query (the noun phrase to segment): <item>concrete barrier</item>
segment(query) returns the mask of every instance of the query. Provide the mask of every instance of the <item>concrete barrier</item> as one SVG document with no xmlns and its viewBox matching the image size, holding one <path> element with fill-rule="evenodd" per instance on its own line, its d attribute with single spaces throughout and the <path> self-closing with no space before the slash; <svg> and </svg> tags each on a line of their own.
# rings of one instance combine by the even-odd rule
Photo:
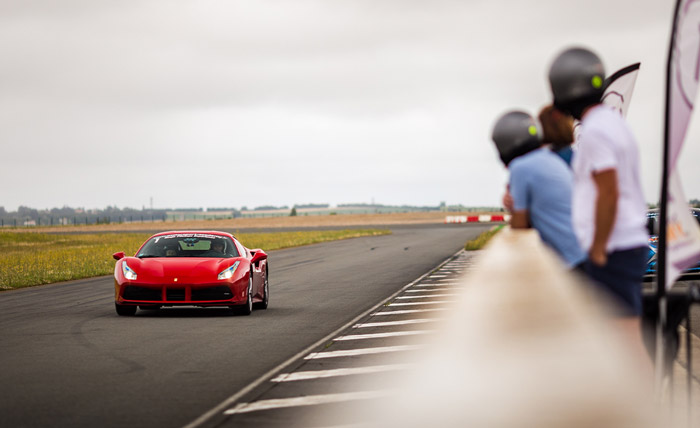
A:
<svg viewBox="0 0 700 428">
<path fill-rule="evenodd" d="M 398 380 L 398 393 L 390 402 L 381 404 L 378 426 L 426 427 L 558 427 L 661 427 L 653 399 L 653 380 L 634 362 L 640 359 L 613 328 L 607 312 L 608 305 L 589 285 L 566 270 L 554 253 L 544 246 L 534 230 L 517 231 L 506 228 L 480 253 L 472 271 L 463 281 L 463 294 L 422 358 L 416 370 Z"/>
</svg>

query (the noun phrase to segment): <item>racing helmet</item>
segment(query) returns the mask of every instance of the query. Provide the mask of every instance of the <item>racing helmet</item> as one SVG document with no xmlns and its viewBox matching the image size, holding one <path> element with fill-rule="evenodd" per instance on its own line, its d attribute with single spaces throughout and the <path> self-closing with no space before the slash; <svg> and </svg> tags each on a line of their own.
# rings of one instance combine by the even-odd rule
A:
<svg viewBox="0 0 700 428">
<path fill-rule="evenodd" d="M 541 133 L 534 118 L 525 112 L 519 111 L 511 111 L 504 114 L 498 119 L 493 128 L 492 137 L 498 151 L 501 159 L 506 166 L 514 159 L 519 156 L 523 155 L 541 146 L 542 142 Z"/>
<path fill-rule="evenodd" d="M 556 108 L 571 115 L 576 118 L 580 119 L 584 109 L 591 105 L 599 103 L 604 91 L 604 85 L 605 73 L 602 61 L 594 52 L 584 48 L 570 48 L 558 55 L 550 67 L 548 76 Z"/>
</svg>

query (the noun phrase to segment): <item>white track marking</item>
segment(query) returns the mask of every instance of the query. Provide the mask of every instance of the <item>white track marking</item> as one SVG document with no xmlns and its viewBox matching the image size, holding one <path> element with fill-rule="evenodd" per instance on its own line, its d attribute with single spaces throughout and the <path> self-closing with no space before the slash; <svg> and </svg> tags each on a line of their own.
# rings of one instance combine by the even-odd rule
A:
<svg viewBox="0 0 700 428">
<path fill-rule="evenodd" d="M 403 325 L 416 324 L 434 322 L 440 319 L 414 319 L 412 320 L 389 321 L 383 322 L 377 322 L 357 324 L 351 327 L 354 328 L 366 328 L 381 327 Z"/>
<path fill-rule="evenodd" d="M 432 301 L 430 302 L 419 302 L 399 303 L 390 303 L 389 307 L 390 306 L 410 306 L 418 305 L 439 304 L 449 304 L 454 302 L 448 301 Z"/>
<path fill-rule="evenodd" d="M 410 299 L 420 299 L 427 298 L 452 297 L 459 296 L 459 294 L 451 294 L 447 293 L 449 294 L 433 294 L 423 295 L 405 296 L 401 296 L 396 298 L 399 299 L 403 299 L 401 300 Z"/>
<path fill-rule="evenodd" d="M 296 361 L 309 351 L 317 348 L 356 322 L 362 319 L 369 314 L 382 308 L 386 302 L 424 280 L 431 273 L 427 272 L 424 274 L 407 284 L 399 290 L 359 315 L 349 322 L 323 337 L 275 367 L 271 369 L 240 390 L 201 415 L 182 428 L 199 428 L 245 395 L 259 386 L 278 372 Z M 463 254 L 465 250 L 461 250 L 441 263 L 437 268 L 440 268 Z"/>
<path fill-rule="evenodd" d="M 416 313 L 429 312 L 442 311 L 446 311 L 448 308 L 434 308 L 430 309 L 417 309 L 405 310 L 387 311 L 377 312 L 369 315 L 376 316 L 398 315 Z"/>
<path fill-rule="evenodd" d="M 384 333 L 364 334 L 352 335 L 340 336 L 334 339 L 334 341 L 363 340 L 369 339 L 382 338 L 404 336 L 425 334 L 433 332 L 435 330 L 417 330 L 413 331 L 409 331 L 389 332 Z"/>
<path fill-rule="evenodd" d="M 376 354 L 383 353 L 409 351 L 416 350 L 423 348 L 423 345 L 399 345 L 401 346 L 379 347 L 358 349 L 312 353 L 304 358 L 306 360 L 332 358 Z"/>
<path fill-rule="evenodd" d="M 393 364 L 391 365 L 385 365 L 349 368 L 345 368 L 328 370 L 304 371 L 280 374 L 280 375 L 270 380 L 272 382 L 284 382 L 308 380 L 333 377 L 353 375 L 367 374 L 398 370 L 403 370 L 413 367 L 409 364 Z"/>
<path fill-rule="evenodd" d="M 253 412 L 256 411 L 274 409 L 335 403 L 357 400 L 381 398 L 393 393 L 393 391 L 386 390 L 382 391 L 365 391 L 344 393 L 316 395 L 277 399 L 262 400 L 249 403 L 241 403 L 231 409 L 226 410 L 224 414 L 229 415 Z"/>
<path fill-rule="evenodd" d="M 439 287 L 450 286 L 450 285 L 454 286 L 461 285 L 458 283 L 435 283 L 429 284 L 431 283 L 426 283 L 424 284 L 417 284 L 416 287 L 428 287 L 426 288 L 435 287 Z"/>
<path fill-rule="evenodd" d="M 422 293 L 440 291 L 448 291 L 455 290 L 455 288 L 453 287 L 444 287 L 442 288 L 423 289 L 407 290 L 406 289 L 406 293 Z"/>
</svg>

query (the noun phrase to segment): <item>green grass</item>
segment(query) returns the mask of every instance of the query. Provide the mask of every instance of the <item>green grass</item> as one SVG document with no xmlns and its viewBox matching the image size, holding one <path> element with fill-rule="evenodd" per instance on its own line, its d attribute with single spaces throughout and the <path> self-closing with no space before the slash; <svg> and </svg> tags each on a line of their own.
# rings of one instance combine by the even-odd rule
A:
<svg viewBox="0 0 700 428">
<path fill-rule="evenodd" d="M 123 251 L 128 255 L 133 255 L 141 245 L 152 234 L 133 233 L 44 234 L 40 233 L 14 233 L 0 232 L 0 290 L 5 290 L 76 279 L 112 274 L 114 267 L 113 253 Z M 315 231 L 268 233 L 246 233 L 236 234 L 237 238 L 250 249 L 261 248 L 266 251 L 363 236 L 373 236 L 391 234 L 389 230 L 366 229 L 348 230 Z"/>
<path fill-rule="evenodd" d="M 476 238 L 467 242 L 465 246 L 465 250 L 470 251 L 478 250 L 482 248 L 490 239 L 504 227 L 503 225 L 499 225 L 487 231 L 482 233 Z"/>
</svg>

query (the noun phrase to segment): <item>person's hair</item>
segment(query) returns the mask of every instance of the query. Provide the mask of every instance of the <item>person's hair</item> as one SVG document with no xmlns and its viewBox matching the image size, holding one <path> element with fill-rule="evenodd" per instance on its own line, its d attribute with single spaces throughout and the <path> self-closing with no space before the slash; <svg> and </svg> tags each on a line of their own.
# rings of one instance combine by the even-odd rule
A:
<svg viewBox="0 0 700 428">
<path fill-rule="evenodd" d="M 543 143 L 552 145 L 554 149 L 561 149 L 571 145 L 574 139 L 573 124 L 573 117 L 558 110 L 553 105 L 548 105 L 541 109 L 538 118 L 542 127 L 543 133 Z"/>
</svg>

